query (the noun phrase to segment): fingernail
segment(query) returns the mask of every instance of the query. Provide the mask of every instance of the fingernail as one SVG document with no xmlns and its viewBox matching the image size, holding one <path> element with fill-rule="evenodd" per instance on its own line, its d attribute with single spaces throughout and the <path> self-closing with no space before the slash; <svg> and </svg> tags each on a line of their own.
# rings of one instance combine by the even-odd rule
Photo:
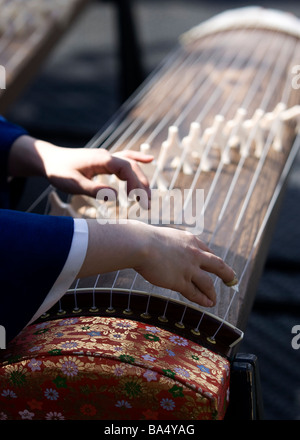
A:
<svg viewBox="0 0 300 440">
<path fill-rule="evenodd" d="M 212 300 L 208 299 L 207 300 L 207 307 L 211 307 L 215 304 L 214 303 Z"/>
<path fill-rule="evenodd" d="M 239 280 L 238 279 L 236 274 L 234 271 L 234 276 L 233 280 L 232 280 L 229 282 L 225 283 L 226 286 L 231 287 L 237 284 Z"/>
</svg>

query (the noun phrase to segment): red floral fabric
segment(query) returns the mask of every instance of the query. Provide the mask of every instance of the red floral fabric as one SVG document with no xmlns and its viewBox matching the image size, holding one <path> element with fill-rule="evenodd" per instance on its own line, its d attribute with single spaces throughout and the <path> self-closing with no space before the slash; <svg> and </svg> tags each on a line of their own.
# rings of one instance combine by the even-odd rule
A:
<svg viewBox="0 0 300 440">
<path fill-rule="evenodd" d="M 35 324 L 28 327 L 1 353 L 0 364 L 0 419 L 28 419 L 32 420 L 51 419 L 78 420 L 86 419 L 109 420 L 186 420 L 223 419 L 228 403 L 230 366 L 228 360 L 195 343 L 157 327 L 124 319 L 97 316 L 67 318 Z"/>
</svg>

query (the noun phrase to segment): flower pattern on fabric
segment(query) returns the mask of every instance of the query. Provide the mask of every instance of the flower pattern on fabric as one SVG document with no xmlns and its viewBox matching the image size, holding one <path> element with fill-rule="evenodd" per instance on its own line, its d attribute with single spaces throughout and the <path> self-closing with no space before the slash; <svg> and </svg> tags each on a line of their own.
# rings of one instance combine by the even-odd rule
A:
<svg viewBox="0 0 300 440">
<path fill-rule="evenodd" d="M 182 337 L 157 327 L 120 318 L 91 316 L 59 319 L 29 326 L 1 353 L 0 364 L 0 419 L 42 420 L 120 419 L 135 420 L 193 420 L 223 418 L 228 404 L 229 393 L 230 365 L 228 360 L 217 354 Z"/>
</svg>

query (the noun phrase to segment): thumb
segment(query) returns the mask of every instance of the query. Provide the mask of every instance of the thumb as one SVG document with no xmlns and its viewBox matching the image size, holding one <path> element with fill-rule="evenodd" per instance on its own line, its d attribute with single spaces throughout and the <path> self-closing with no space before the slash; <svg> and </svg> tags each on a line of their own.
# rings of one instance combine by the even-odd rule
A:
<svg viewBox="0 0 300 440">
<path fill-rule="evenodd" d="M 85 176 L 79 173 L 74 175 L 72 181 L 71 179 L 70 185 L 69 192 L 73 194 L 80 194 L 92 197 L 92 198 L 96 198 L 98 192 L 102 189 L 108 189 L 112 191 L 117 195 L 117 191 L 109 185 L 105 185 L 105 183 L 101 183 L 98 181 L 92 180 Z"/>
</svg>

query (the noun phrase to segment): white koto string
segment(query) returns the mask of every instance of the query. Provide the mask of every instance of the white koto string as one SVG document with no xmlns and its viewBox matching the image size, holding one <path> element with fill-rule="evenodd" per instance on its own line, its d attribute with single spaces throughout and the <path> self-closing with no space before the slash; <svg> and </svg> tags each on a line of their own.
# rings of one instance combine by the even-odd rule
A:
<svg viewBox="0 0 300 440">
<path fill-rule="evenodd" d="M 248 95 L 245 99 L 243 106 L 248 106 L 251 101 L 254 97 L 258 87 L 259 87 L 263 78 L 267 73 L 267 67 L 260 73 L 261 74 L 256 76 L 255 80 L 250 89 Z M 223 162 L 222 162 L 218 169 L 218 171 L 217 175 L 214 180 L 212 187 L 212 192 L 214 189 L 219 175 L 223 166 Z M 231 99 L 228 100 L 225 104 L 222 112 L 220 113 L 224 113 L 227 108 L 229 108 L 233 99 L 233 97 L 234 93 L 231 94 Z M 199 332 L 199 328 L 201 324 L 204 314 L 203 312 L 202 315 L 195 330 L 197 332 Z M 265 52 L 271 49 L 271 47 L 266 46 L 265 48 Z M 207 199 L 206 198 L 206 203 L 205 207 L 206 207 L 209 199 L 210 199 L 211 193 L 210 193 L 207 201 Z M 170 187 L 172 188 L 174 184 L 174 177 L 171 183 Z M 262 53 L 262 60 L 265 53 L 263 51 Z M 273 44 L 275 48 L 277 42 L 272 43 Z M 231 305 L 230 303 L 228 309 L 230 309 Z M 209 149 L 212 143 L 209 146 Z M 196 182 L 196 178 L 194 181 Z M 177 169 L 178 170 L 179 166 Z M 182 324 L 182 319 L 181 322 Z"/>
<path fill-rule="evenodd" d="M 186 209 L 188 204 L 189 203 L 196 185 L 201 173 L 202 169 L 202 165 L 201 160 L 197 170 L 196 171 L 191 187 L 189 191 L 189 194 L 185 201 L 184 209 Z M 207 156 L 209 153 L 213 144 L 214 140 L 213 136 L 208 143 L 203 153 L 203 156 Z M 254 90 L 258 90 L 251 84 L 251 91 L 248 95 L 249 98 L 250 96 L 254 99 Z M 214 183 L 210 192 L 208 197 L 207 195 L 205 206 L 206 208 L 211 195 L 211 194 L 214 189 Z M 220 172 L 219 170 L 216 177 L 215 175 L 215 182 L 216 182 Z M 242 106 L 242 107 L 246 108 L 246 105 L 244 105 L 248 103 L 245 101 Z M 267 66 L 266 69 L 262 71 L 264 72 L 263 73 L 267 74 Z M 223 162 L 221 158 L 221 163 L 220 167 L 223 166 Z M 228 107 L 227 103 L 225 103 L 224 108 Z M 254 83 L 255 87 L 257 82 L 259 86 L 258 80 Z M 226 147 L 226 151 L 228 150 L 229 146 L 228 144 Z M 230 97 L 229 102 L 231 102 L 231 98 Z"/>
<path fill-rule="evenodd" d="M 242 104 L 242 108 L 248 106 L 254 97 L 263 79 L 267 74 L 270 66 L 266 66 L 262 65 L 264 66 L 258 70 L 254 79 Z M 217 182 L 223 169 L 224 163 L 223 157 L 222 157 L 217 169 L 207 197 L 203 208 L 202 215 L 207 207 L 210 200 L 213 192 L 216 188 Z M 272 46 L 265 45 L 265 51 L 261 51 L 262 58 L 258 61 L 260 62 L 264 60 L 264 56 L 267 51 L 272 50 Z M 202 315 L 195 330 L 198 331 L 202 321 L 204 315 Z M 231 104 L 231 99 L 229 99 L 229 105 L 225 102 L 223 110 L 227 108 Z M 227 144 L 225 150 L 229 148 L 229 144 Z M 194 178 L 194 184 L 195 186 L 197 181 Z M 272 44 L 276 47 L 276 41 Z M 209 246 L 211 245 L 212 241 L 211 239 Z M 232 94 L 230 98 L 233 98 Z M 229 303 L 229 309 L 231 306 Z M 232 135 L 236 133 L 231 133 Z"/>
<path fill-rule="evenodd" d="M 229 145 L 227 145 L 224 152 L 221 157 L 220 163 L 217 170 L 216 175 L 212 184 L 209 192 L 205 200 L 205 204 L 203 208 L 203 212 L 205 210 L 213 192 L 220 173 L 223 167 L 225 154 L 229 148 Z M 237 93 L 239 92 L 240 83 L 236 83 L 231 92 L 229 99 L 226 100 L 219 114 L 225 117 L 232 104 Z M 203 162 L 201 159 L 193 180 L 189 193 L 185 201 L 184 209 L 186 209 L 191 199 L 194 190 L 202 171 Z M 248 74 L 247 69 L 248 65 L 253 67 L 253 60 L 249 57 L 253 54 L 249 53 L 247 57 L 248 59 L 246 67 L 241 71 L 240 80 L 243 76 L 247 77 Z M 208 142 L 203 153 L 202 157 L 207 157 L 211 149 L 215 139 L 212 135 Z M 173 176 L 169 189 L 173 189 L 180 172 L 181 165 L 180 162 Z M 270 48 L 266 45 L 264 51 L 258 45 L 253 52 L 260 51 L 262 60 L 263 60 L 265 54 Z M 197 118 L 195 122 L 200 122 L 204 116 L 202 111 Z M 246 101 L 241 104 L 241 108 L 247 108 L 247 99 L 244 100 Z M 229 138 L 234 134 L 238 127 L 234 127 L 230 134 Z M 238 69 L 242 67 L 243 60 L 234 68 Z M 248 91 L 248 95 L 253 98 L 253 92 Z M 263 71 L 263 75 L 266 75 L 267 71 L 267 68 Z M 257 90 L 257 87 L 253 88 L 251 84 L 251 90 Z M 257 65 L 261 62 L 261 59 L 258 58 Z M 258 79 L 262 79 L 259 75 Z M 257 80 L 256 83 L 260 83 Z"/>
<path fill-rule="evenodd" d="M 213 65 L 214 55 L 213 55 L 207 60 L 208 66 L 211 58 L 212 62 L 209 69 L 205 71 L 204 81 L 199 72 L 196 72 L 196 83 L 193 84 L 193 87 L 196 92 L 186 105 L 184 97 L 181 98 L 180 94 L 175 108 L 182 108 L 179 117 L 172 122 L 172 125 L 178 126 L 197 105 L 202 97 L 207 93 L 207 87 L 210 82 L 209 74 L 213 72 L 215 66 Z M 161 133 L 162 129 L 169 126 L 174 115 L 173 112 L 168 111 L 160 122 L 156 126 L 146 140 L 146 143 L 151 143 L 157 135 Z M 214 91 L 205 104 L 202 111 L 203 115 L 208 113 L 209 110 L 218 99 L 222 92 L 220 88 L 215 87 Z M 237 55 L 233 55 L 228 65 L 228 55 L 232 55 L 229 48 L 225 49 L 219 62 L 219 66 L 230 67 Z"/>
<path fill-rule="evenodd" d="M 95 296 L 96 288 L 97 287 L 100 276 L 100 274 L 98 274 L 96 278 L 96 280 L 93 287 L 92 296 L 92 305 L 91 310 L 94 311 L 98 311 L 98 309 L 96 305 L 96 300 Z"/>
<path fill-rule="evenodd" d="M 234 98 L 234 91 L 233 91 L 230 96 L 231 96 L 229 100 L 225 103 L 222 113 L 224 114 L 227 109 L 229 109 L 232 102 Z M 250 97 L 249 96 L 253 98 L 255 93 L 254 91 L 254 87 L 253 86 L 248 96 L 248 100 L 251 101 Z M 240 69 L 241 67 L 240 63 L 235 63 L 235 69 Z M 197 328 L 194 330 L 198 330 L 199 325 L 202 321 L 203 315 L 202 315 L 199 322 Z M 197 102 L 198 103 L 195 99 L 192 106 L 195 106 Z M 266 45 L 265 51 L 269 50 L 270 48 Z M 135 276 L 133 284 L 135 283 L 137 277 Z M 259 83 L 260 78 L 256 80 L 256 83 Z M 171 183 L 171 187 L 174 182 L 174 178 Z M 148 309 L 149 304 L 149 297 L 147 307 Z M 238 86 L 234 90 L 238 91 Z M 201 114 L 197 120 L 201 119 Z M 182 114 L 179 118 L 183 118 Z M 180 122 L 176 121 L 176 124 Z M 276 48 L 275 44 L 277 43 L 273 43 Z M 212 143 L 208 146 L 210 147 Z M 244 101 L 247 103 L 247 100 Z M 194 178 L 194 182 L 196 181 Z M 266 72 L 263 73 L 266 74 Z"/>
<path fill-rule="evenodd" d="M 110 126 L 99 136 L 97 133 L 92 140 L 86 145 L 86 148 L 98 148 L 101 143 L 101 148 L 110 148 L 110 152 L 113 152 L 129 137 L 136 127 L 135 121 L 129 123 L 127 119 L 123 119 L 114 129 L 112 133 L 111 132 Z M 144 103 L 150 90 L 154 90 L 158 82 L 157 80 L 161 78 L 170 68 L 175 62 L 179 66 L 181 62 L 178 55 L 179 55 L 181 50 L 179 47 L 176 51 L 168 57 L 165 64 L 152 73 L 148 78 L 146 84 L 142 84 L 138 90 L 125 102 L 121 108 L 126 107 L 126 112 L 135 107 L 136 103 Z M 105 141 L 101 142 L 102 137 Z M 118 137 L 122 134 L 122 138 Z"/>
<path fill-rule="evenodd" d="M 132 132 L 137 127 L 135 126 L 139 124 L 139 119 L 138 122 L 132 122 L 127 129 L 124 134 L 114 146 L 110 151 L 113 152 L 113 150 L 118 148 L 119 144 L 122 144 Z M 176 77 L 183 68 L 186 68 L 186 64 L 189 62 L 195 63 L 195 55 L 191 54 L 185 62 L 186 63 L 178 63 L 178 68 L 173 76 L 176 78 Z M 115 276 L 113 283 L 113 287 L 114 286 L 120 273 L 120 271 L 118 271 Z M 169 91 L 171 91 L 174 86 L 174 84 L 169 80 L 170 84 L 171 83 Z M 137 277 L 135 275 L 134 279 L 133 284 L 135 283 Z M 139 136 L 141 136 L 143 131 L 139 131 Z M 111 297 L 110 301 L 112 304 L 112 290 L 111 293 Z M 126 145 L 129 149 L 130 144 Z M 150 124 L 149 121 L 148 122 L 150 126 L 152 122 L 152 120 Z M 132 285 L 131 290 L 132 292 L 133 286 L 133 285 Z M 149 88 L 151 84 L 147 86 Z M 112 142 L 111 138 L 109 141 Z M 109 308 L 113 307 L 111 306 L 111 304 Z M 173 77 L 170 78 L 173 80 Z"/>
<path fill-rule="evenodd" d="M 254 86 L 252 85 L 244 102 L 241 106 L 249 105 L 248 101 L 250 102 L 254 98 L 255 92 L 261 83 L 262 77 L 266 75 L 268 67 L 265 67 L 256 77 L 254 82 Z M 239 85 L 238 82 L 232 91 L 229 99 L 225 102 L 221 112 L 222 116 L 227 112 L 231 105 L 234 99 L 235 95 L 239 90 Z M 223 156 L 221 162 L 219 166 L 215 177 L 205 203 L 204 210 L 205 210 L 212 194 L 216 186 L 217 181 L 222 169 L 223 165 Z M 187 203 L 189 203 L 192 192 L 197 182 L 200 175 L 202 169 L 202 165 L 201 160 L 191 187 L 191 191 L 190 191 L 185 204 L 184 208 L 186 208 Z M 181 165 L 180 163 L 175 172 L 171 183 L 169 189 L 172 189 L 180 172 Z M 266 45 L 264 51 L 262 51 L 260 46 L 258 50 L 261 52 L 261 59 L 258 59 L 258 63 L 262 61 L 266 52 L 272 48 Z M 202 154 L 208 154 L 213 144 L 214 138 L 211 138 L 206 147 L 206 151 Z M 198 333 L 201 324 L 205 313 L 202 313 L 199 321 L 194 331 Z M 247 67 L 242 71 L 241 75 L 247 75 Z M 248 63 L 253 65 L 253 61 L 251 59 Z M 197 118 L 200 120 L 202 115 Z M 248 58 L 250 58 L 250 54 L 248 54 Z M 240 68 L 240 66 L 236 66 L 236 68 Z M 276 47 L 275 43 L 272 44 Z"/>
<path fill-rule="evenodd" d="M 174 123 L 174 125 L 179 125 L 186 116 L 194 107 L 199 106 L 200 99 L 206 91 L 206 83 L 210 81 L 208 77 L 203 83 L 201 79 L 202 86 L 194 96 L 190 103 L 185 107 L 178 118 Z M 199 115 L 198 120 L 201 120 L 204 116 L 209 110 L 220 96 L 222 92 L 222 84 L 226 82 L 227 78 L 223 76 L 219 85 L 211 96 L 202 110 L 201 114 Z M 238 54 L 234 54 L 230 60 L 229 66 L 228 63 L 228 55 L 233 53 L 227 49 L 229 53 L 227 54 L 226 49 L 224 52 L 223 57 L 221 61 L 218 65 L 223 68 L 239 70 L 242 66 L 242 61 L 237 61 Z M 151 134 L 147 141 L 147 142 L 151 142 L 152 138 L 161 130 L 161 126 L 165 126 L 167 121 L 171 120 L 168 114 L 166 116 Z M 151 186 L 149 187 L 153 187 L 156 179 L 154 174 Z M 169 189 L 172 189 L 174 178 L 169 187 Z M 175 173 L 179 173 L 179 165 Z M 244 30 L 244 37 L 246 40 L 246 33 Z M 248 54 L 249 58 L 252 52 L 252 51 Z"/>
<path fill-rule="evenodd" d="M 135 121 L 131 122 L 129 126 L 118 141 L 113 144 L 114 139 L 112 138 L 108 139 L 106 143 L 101 145 L 108 149 L 109 146 L 112 153 L 128 140 L 125 150 L 131 148 L 135 142 L 139 141 L 147 128 L 151 126 L 151 124 L 156 122 L 156 119 L 149 118 L 149 109 L 146 107 L 145 115 L 141 114 L 143 125 L 140 131 L 134 137 L 129 139 L 133 131 L 132 127 L 136 128 L 137 123 Z M 163 127 L 167 126 L 173 114 L 168 110 L 165 114 L 164 121 L 159 123 L 159 130 L 156 126 L 155 131 L 143 142 L 150 143 L 160 130 Z M 177 91 L 180 86 L 183 82 L 181 76 L 180 80 L 180 84 L 178 84 L 178 70 L 174 70 L 170 77 L 169 90 L 171 92 L 175 86 Z M 194 61 L 195 54 L 191 52 L 183 63 L 179 63 L 179 71 L 186 69 L 190 64 L 195 65 L 195 59 Z M 166 108 L 169 108 L 169 103 L 165 100 L 168 95 L 168 89 L 164 88 L 163 92 L 161 95 L 161 101 L 163 105 L 166 104 Z M 211 60 L 213 61 L 215 54 L 213 54 L 208 58 L 203 60 L 207 63 Z M 179 108 L 180 97 L 179 93 L 177 102 L 174 103 L 174 107 Z M 204 51 L 196 62 L 202 61 L 202 58 L 206 55 Z M 223 38 L 226 45 L 226 38 L 228 38 L 228 42 L 230 42 L 230 34 Z M 209 43 L 212 47 L 214 42 L 218 38 L 215 35 L 214 39 Z M 225 60 L 226 58 L 226 46 L 222 55 Z M 202 92 L 206 91 L 206 88 L 202 86 L 201 89 Z M 148 120 L 145 124 L 143 116 Z M 200 76 L 200 83 L 203 78 Z M 151 87 L 148 87 L 152 93 Z M 171 81 L 175 80 L 175 84 Z M 146 95 L 144 99 L 148 99 Z M 95 141 L 93 145 L 96 145 Z M 196 76 L 197 81 L 198 76 Z"/>
<path fill-rule="evenodd" d="M 113 311 L 114 310 L 113 307 L 113 291 L 118 277 L 120 272 L 120 270 L 118 270 L 116 275 L 114 281 L 110 290 L 110 304 L 108 309 L 109 311 Z"/>
<path fill-rule="evenodd" d="M 274 137 L 273 129 L 274 121 L 270 130 L 264 147 L 261 155 L 258 161 L 258 164 L 253 177 L 245 199 L 242 206 L 240 213 L 237 220 L 229 243 L 225 251 L 223 258 L 226 259 L 228 253 L 233 240 L 234 236 L 238 229 L 244 216 L 252 195 L 255 188 L 263 166 L 267 157 L 270 148 Z M 272 90 L 275 92 L 277 83 L 275 78 L 280 78 L 287 66 L 283 62 L 283 60 L 279 57 L 277 61 L 276 65 L 273 71 L 270 83 L 274 85 Z M 291 87 L 289 83 L 290 77 L 288 76 L 284 90 L 283 95 L 286 95 L 287 86 L 291 91 Z M 293 46 L 292 49 L 290 43 L 291 42 L 287 41 L 285 50 L 289 48 L 294 51 Z M 273 91 L 269 89 L 270 96 Z M 280 53 L 284 53 L 283 49 Z M 284 103 L 287 104 L 287 101 Z"/>
<path fill-rule="evenodd" d="M 197 104 L 199 104 L 199 94 L 203 95 L 206 91 L 206 82 L 210 81 L 206 77 L 204 82 L 202 77 L 195 72 L 196 78 L 200 77 L 199 78 L 195 86 L 200 86 L 197 94 L 196 95 L 196 99 L 192 99 L 192 105 L 190 102 L 189 111 Z M 155 137 L 162 127 L 166 127 L 172 116 L 172 113 L 168 113 L 168 111 L 166 115 L 151 134 L 149 138 L 147 139 L 147 143 L 151 141 L 153 136 Z M 153 121 L 149 122 L 150 117 L 144 125 L 143 129 L 139 131 L 135 137 L 128 143 L 126 149 L 131 147 L 142 135 L 148 126 L 152 125 Z M 209 107 L 217 100 L 221 93 L 218 88 L 218 93 L 214 93 L 214 101 L 211 98 L 210 103 L 209 101 L 210 106 L 207 103 L 205 110 L 203 110 L 203 114 L 208 111 Z M 234 65 L 234 61 L 237 55 L 234 55 L 230 61 L 231 64 L 227 65 L 228 64 L 224 65 L 224 69 L 226 67 L 230 68 Z M 224 60 L 222 64 L 226 62 L 228 63 L 228 55 L 225 50 L 223 54 Z M 187 58 L 189 58 L 189 62 L 195 63 L 195 58 L 193 54 Z M 176 101 L 176 106 L 181 107 L 181 103 L 180 92 L 179 97 L 177 103 Z M 202 60 L 202 56 L 206 54 L 202 53 L 204 54 L 200 57 L 201 61 L 206 61 L 207 64 L 211 58 L 213 61 L 213 53 L 208 60 Z M 180 65 L 179 71 L 184 67 L 186 70 L 187 66 L 187 62 L 185 62 L 184 65 Z M 115 284 L 116 280 L 120 273 L 119 271 L 115 277 L 113 284 Z M 178 71 L 173 75 L 176 79 L 178 76 Z M 186 84 L 182 87 L 183 91 L 186 85 Z M 135 283 L 137 277 L 135 277 L 134 282 Z M 173 82 L 170 86 L 174 86 Z M 174 123 L 179 123 L 179 120 Z M 169 91 L 165 91 L 166 94 Z M 199 62 L 199 59 L 196 61 Z M 121 140 L 124 142 L 124 139 Z M 213 67 L 210 68 L 213 69 Z M 169 108 L 169 103 L 168 106 Z M 127 134 L 128 136 L 128 131 Z"/>
<path fill-rule="evenodd" d="M 224 202 L 221 208 L 220 213 L 217 220 L 217 224 L 215 228 L 212 236 L 209 243 L 209 247 L 213 242 L 216 234 L 221 224 L 222 220 L 235 188 L 240 174 L 244 166 L 244 164 L 248 156 L 242 154 L 236 169 L 228 191 Z M 265 65 L 265 69 L 261 69 L 256 76 L 256 77 L 249 90 L 248 96 L 246 96 L 245 101 L 242 106 L 246 109 L 254 97 L 264 78 L 267 74 L 270 67 Z M 266 111 L 271 99 L 274 92 L 274 83 L 271 79 L 268 83 L 267 89 L 262 99 L 259 109 L 264 112 Z M 246 141 L 245 149 L 249 152 L 250 147 L 258 129 L 257 124 L 255 124 L 250 131 L 249 135 Z M 216 185 L 216 179 L 212 185 L 209 193 L 206 200 L 204 209 L 206 209 L 208 202 L 210 199 L 212 190 Z M 215 175 L 218 176 L 219 174 L 219 167 Z M 273 77 L 279 72 L 275 71 L 275 74 L 273 71 Z M 279 51 L 281 52 L 281 47 L 279 47 Z M 228 144 L 225 149 L 229 148 Z M 268 50 L 272 50 L 271 46 Z M 220 166 L 222 164 L 222 160 Z"/>
<path fill-rule="evenodd" d="M 194 188 L 201 173 L 203 165 L 203 158 L 206 158 L 210 151 L 215 139 L 213 135 L 209 140 L 203 152 L 199 165 L 197 169 L 188 195 L 185 201 L 184 210 L 190 201 Z M 215 89 L 214 93 L 210 95 L 210 97 L 203 107 L 201 112 L 195 120 L 195 122 L 201 123 L 206 114 L 209 110 L 220 97 L 222 90 L 222 82 L 226 82 L 226 76 L 224 76 L 218 88 Z M 195 95 L 195 99 L 192 103 L 192 105 L 186 107 L 181 113 L 181 114 L 174 124 L 175 126 L 180 124 L 186 116 L 186 114 L 192 109 L 188 107 L 194 107 L 199 106 L 200 99 L 197 92 Z M 183 150 L 182 155 L 180 159 L 177 167 L 174 172 L 171 182 L 168 189 L 171 190 L 173 189 L 179 176 L 186 152 L 187 151 Z M 227 112 L 234 99 L 235 92 L 238 92 L 239 86 L 237 82 L 230 95 L 230 99 L 228 99 L 223 108 L 218 114 L 223 115 Z M 243 62 L 241 59 L 240 63 L 234 63 L 234 60 L 233 60 L 231 68 L 238 69 L 242 67 Z M 251 51 L 248 55 L 249 60 L 246 65 L 253 63 L 253 61 L 250 61 Z M 248 72 L 244 69 L 241 74 L 247 76 Z M 239 55 L 236 53 L 234 59 Z"/>
<path fill-rule="evenodd" d="M 131 312 L 130 304 L 131 300 L 132 291 L 136 280 L 138 275 L 138 273 L 136 272 L 130 288 L 129 290 L 128 297 L 128 302 L 126 312 Z"/>
<path fill-rule="evenodd" d="M 259 230 L 252 248 L 248 259 L 244 267 L 242 274 L 241 273 L 239 284 L 244 276 L 251 261 L 256 248 L 260 241 L 265 229 L 269 219 L 275 206 L 279 196 L 294 162 L 295 158 L 296 158 L 300 148 L 300 131 L 299 131 L 294 142 L 292 147 L 288 158 L 286 162 L 277 185 L 276 186 L 275 190 Z"/>
<path fill-rule="evenodd" d="M 179 64 L 179 67 L 175 70 L 173 74 L 169 80 L 169 90 L 164 89 L 164 96 L 162 93 L 162 98 L 163 102 L 166 102 L 165 97 L 167 93 L 173 89 L 174 85 L 173 81 L 177 78 L 181 71 L 184 70 L 191 64 L 193 65 L 200 60 L 208 62 L 211 58 L 207 59 L 209 60 L 201 59 L 205 57 L 205 53 L 202 53 L 199 57 L 199 54 L 196 58 L 194 53 L 191 53 L 186 59 L 184 63 Z M 149 126 L 154 123 L 155 117 L 150 118 L 147 112 L 147 121 L 134 137 L 128 142 L 125 149 L 129 149 L 143 134 Z M 127 129 L 122 137 L 118 141 L 110 151 L 112 152 L 120 146 L 128 137 L 131 134 L 137 123 L 136 122 L 132 122 Z M 167 123 L 167 121 L 171 119 L 171 115 L 167 115 L 163 119 L 159 125 L 165 126 Z M 115 285 L 118 277 L 119 277 L 120 271 L 118 271 L 112 284 Z M 183 92 L 187 84 L 182 81 L 180 84 Z M 202 82 L 202 77 L 198 76 L 200 77 L 197 84 Z M 177 102 L 175 104 L 180 107 L 180 102 Z M 133 284 L 136 282 L 137 277 L 135 276 Z M 204 87 L 202 87 L 202 94 L 204 91 Z M 197 74 L 195 71 L 195 75 L 197 79 Z M 189 80 L 191 81 L 194 79 L 193 77 Z M 179 92 L 179 101 L 181 95 Z M 147 142 L 151 141 L 147 138 Z M 212 60 L 214 55 L 211 55 Z M 169 108 L 169 104 L 167 101 L 168 106 Z M 133 289 L 132 285 L 131 291 Z"/>
<path fill-rule="evenodd" d="M 271 127 L 262 153 L 252 180 L 246 197 L 244 201 L 238 218 L 234 228 L 228 245 L 222 258 L 225 260 L 229 251 L 235 235 L 243 218 L 256 185 L 270 148 L 274 137 L 273 131 Z M 264 229 L 270 214 L 270 209 L 268 209 L 260 230 L 252 248 L 241 277 L 239 278 L 239 282 L 237 286 L 234 286 L 234 293 L 228 306 L 223 319 L 225 322 L 233 302 L 239 290 L 239 286 L 244 275 L 246 267 L 248 267 L 254 252 Z M 279 57 L 273 72 L 272 77 L 270 82 L 272 83 L 272 78 L 274 81 L 274 92 L 276 87 L 276 78 L 280 78 L 282 74 L 287 67 L 282 61 L 283 60 Z M 287 89 L 291 90 L 289 75 L 281 98 L 287 99 Z M 223 324 L 222 322 L 211 339 L 215 339 Z M 280 184 L 277 190 L 275 190 L 275 196 L 277 196 L 279 188 L 283 185 L 280 179 Z M 290 42 L 285 44 L 290 47 Z M 287 53 L 282 50 L 281 53 Z M 275 203 L 273 195 L 273 204 Z M 289 61 L 287 61 L 288 65 Z"/>
<path fill-rule="evenodd" d="M 275 189 L 273 196 L 263 220 L 252 248 L 242 273 L 239 278 L 239 281 L 237 285 L 232 287 L 235 293 L 233 294 L 223 319 L 213 336 L 210 338 L 214 341 L 218 333 L 221 329 L 223 324 L 226 320 L 229 312 L 237 293 L 239 292 L 239 286 L 242 281 L 245 274 L 252 259 L 254 253 L 259 243 L 263 233 L 277 201 L 292 165 L 299 151 L 300 147 L 300 134 L 298 134 L 296 139 L 294 143 L 287 161 L 284 168 L 279 181 Z"/>
<path fill-rule="evenodd" d="M 211 56 L 212 63 L 209 70 L 205 70 L 205 77 L 202 83 L 203 78 L 201 78 L 199 74 L 200 84 L 199 88 L 197 83 L 193 85 L 195 92 L 191 100 L 185 105 L 181 109 L 180 115 L 172 123 L 173 126 L 179 126 L 196 107 L 198 106 L 202 98 L 202 103 L 203 107 L 201 113 L 195 121 L 199 121 L 203 119 L 205 115 L 207 115 L 209 111 L 216 103 L 222 94 L 222 83 L 225 82 L 223 77 L 220 84 L 217 84 L 221 87 L 215 87 L 213 92 L 207 101 L 203 99 L 207 92 L 207 88 L 211 82 L 209 74 L 214 72 L 215 67 L 214 63 L 215 57 Z M 238 54 L 232 54 L 232 50 L 230 50 L 230 44 L 225 46 L 222 56 L 218 61 L 218 67 L 226 69 L 237 68 L 236 61 Z M 154 139 L 161 131 L 163 128 L 168 127 L 168 124 L 172 118 L 173 114 L 168 112 L 160 123 L 156 126 L 147 139 L 145 143 L 151 143 Z M 245 29 L 240 38 L 241 41 L 245 40 L 246 44 L 246 34 Z M 233 34 L 230 33 L 227 37 L 230 43 Z M 180 108 L 180 100 L 177 104 L 178 108 Z M 208 65 L 210 60 L 207 60 Z M 224 40 L 225 44 L 227 40 Z"/>
<path fill-rule="evenodd" d="M 139 93 L 136 93 L 134 97 L 124 104 L 128 109 L 132 109 L 138 103 L 140 107 L 143 107 L 144 103 L 148 103 L 149 98 L 148 94 L 150 90 L 152 94 L 156 94 L 160 97 L 155 105 L 165 105 L 164 95 L 157 90 L 161 87 L 170 92 L 171 92 L 174 86 L 173 82 L 181 69 L 184 69 L 187 64 L 193 62 L 191 61 L 195 56 L 193 53 L 185 58 L 183 63 L 180 56 L 180 48 L 175 53 L 168 58 L 166 64 L 154 75 L 147 82 Z M 101 148 L 109 148 L 111 153 L 115 152 L 118 148 L 128 141 L 128 139 L 132 140 L 132 135 L 139 126 L 141 124 L 143 124 L 145 119 L 148 121 L 148 112 L 147 108 L 144 108 L 139 115 L 133 121 L 129 121 L 126 119 L 120 123 L 106 141 L 101 144 Z M 96 139 L 90 146 L 91 148 L 99 146 L 99 141 L 97 137 Z M 169 75 L 170 66 L 175 69 L 171 75 Z M 128 143 L 125 149 L 129 148 Z M 141 130 L 140 135 L 141 136 L 143 132 Z M 152 124 L 148 122 L 148 126 Z"/>
<path fill-rule="evenodd" d="M 174 114 L 170 108 L 181 108 L 185 101 L 185 89 L 191 84 L 199 89 L 197 93 L 203 93 L 206 89 L 205 84 L 202 83 L 203 77 L 196 71 L 191 75 L 186 75 L 187 69 L 196 65 L 201 62 L 209 65 L 210 61 L 217 55 L 213 52 L 208 59 L 205 51 L 199 55 L 195 55 L 193 52 L 188 55 L 184 62 L 179 65 L 170 77 L 168 83 L 168 87 L 163 86 L 163 93 L 160 94 L 160 99 L 156 105 L 156 106 L 161 103 L 160 111 L 163 112 L 164 116 L 144 142 L 145 143 L 151 143 L 158 133 L 160 133 L 163 128 L 168 126 Z M 136 133 L 126 144 L 125 150 L 132 148 L 136 143 L 141 142 L 142 137 L 151 126 L 156 124 L 157 118 L 155 111 L 149 117 L 149 109 L 148 106 L 145 110 L 145 118 L 141 117 L 142 125 L 140 129 Z M 129 128 L 113 147 L 111 151 L 115 151 L 120 146 L 128 139 L 128 130 L 130 135 L 132 134 L 131 125 Z M 170 92 L 171 97 L 175 87 L 176 87 L 177 96 L 171 106 L 167 97 Z M 216 38 L 215 36 L 214 40 L 210 43 L 213 47 L 213 43 Z M 178 83 L 178 77 L 180 80 Z M 206 77 L 205 81 L 208 81 Z M 211 67 L 212 72 L 213 67 Z"/>
<path fill-rule="evenodd" d="M 77 301 L 77 290 L 80 280 L 81 279 L 77 279 L 74 289 L 74 294 L 73 292 L 74 300 L 74 309 L 72 310 L 77 311 L 79 310 L 79 309 Z"/>
</svg>

